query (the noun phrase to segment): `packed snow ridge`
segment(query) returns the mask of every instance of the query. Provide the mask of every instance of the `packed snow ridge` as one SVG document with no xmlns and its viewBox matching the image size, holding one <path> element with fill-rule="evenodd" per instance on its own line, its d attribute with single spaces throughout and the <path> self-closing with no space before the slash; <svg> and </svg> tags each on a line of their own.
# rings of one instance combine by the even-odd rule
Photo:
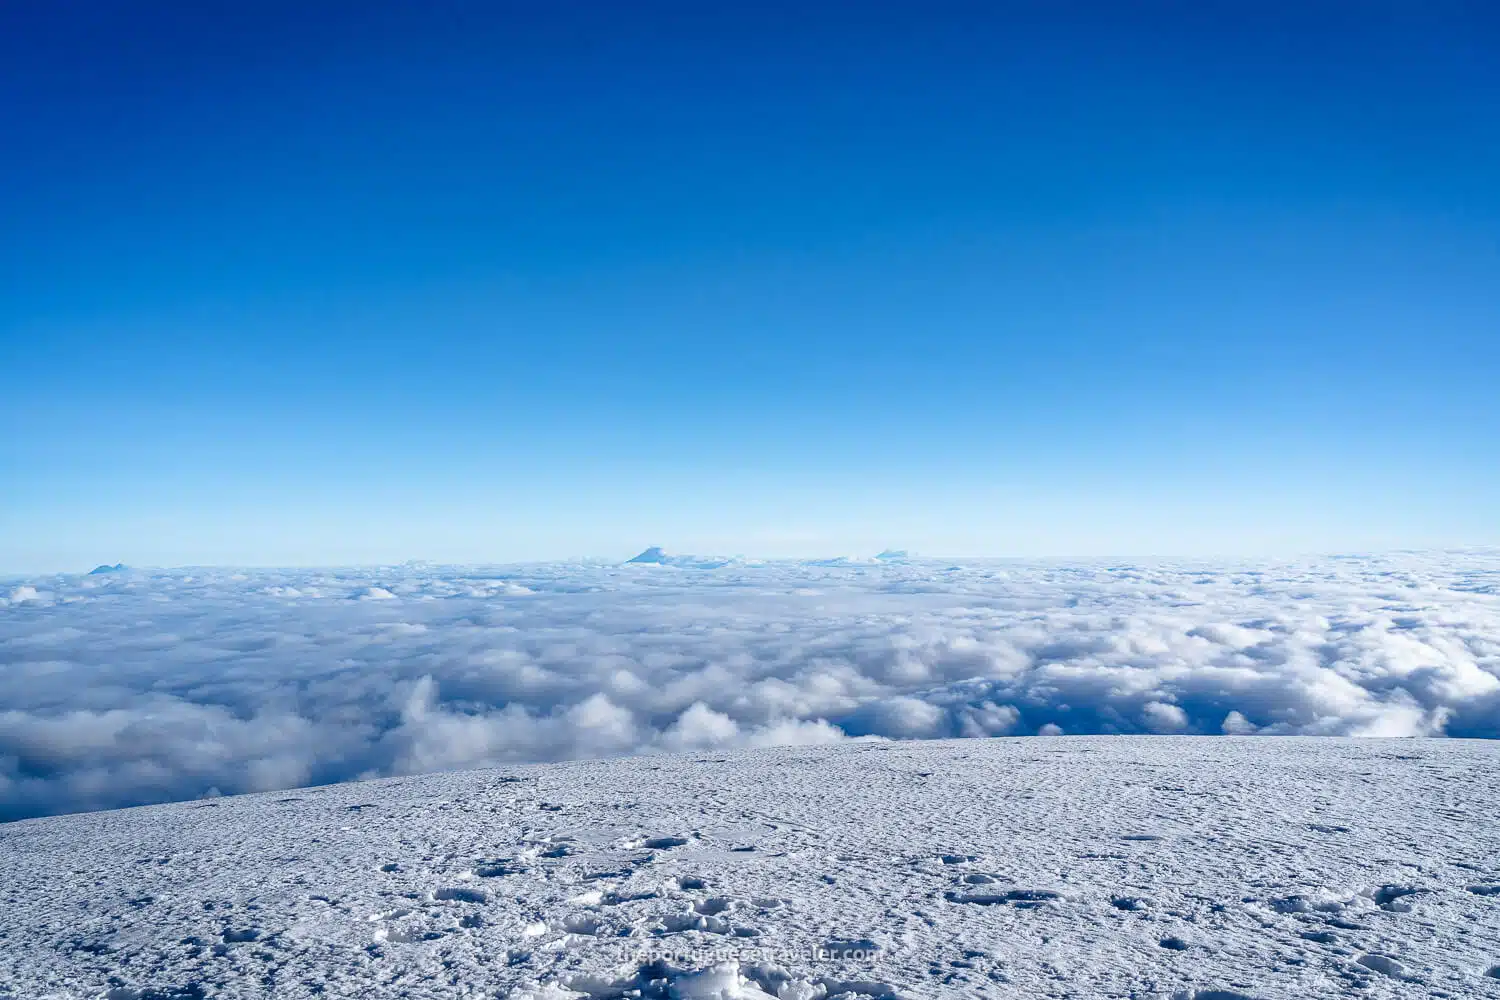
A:
<svg viewBox="0 0 1500 1000">
<path fill-rule="evenodd" d="M 90 999 L 463 997 L 526 1000 L 889 1000 L 1127 996 L 1165 1000 L 1301 1000 L 1308 997 L 1494 997 L 1500 986 L 1500 741 L 1128 736 L 861 742 L 538 765 L 389 779 L 110 812 L 36 819 L 0 826 L 0 997 Z"/>
<path fill-rule="evenodd" d="M 1500 552 L 1437 552 L 1254 563 L 1066 563 L 906 559 L 728 562 L 649 551 L 653 563 L 464 567 L 418 565 L 342 570 L 146 570 L 6 580 L 0 587 L 0 819 L 505 763 L 837 742 L 857 737 L 903 739 L 1067 733 L 1267 734 L 1500 737 Z"/>
</svg>

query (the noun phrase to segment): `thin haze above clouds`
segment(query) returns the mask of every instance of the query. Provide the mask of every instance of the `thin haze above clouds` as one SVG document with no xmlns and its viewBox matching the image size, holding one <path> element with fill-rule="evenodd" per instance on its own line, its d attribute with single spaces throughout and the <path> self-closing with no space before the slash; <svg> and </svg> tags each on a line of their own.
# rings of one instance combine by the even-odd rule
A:
<svg viewBox="0 0 1500 1000">
<path fill-rule="evenodd" d="M 1245 733 L 1500 737 L 1500 552 L 1345 557 L 1276 564 L 1085 564 L 985 562 L 700 563 L 294 571 L 187 570 L 13 580 L 0 614 L 0 819 L 499 763 L 839 740 L 852 737 L 924 738 L 1062 733 Z"/>
</svg>

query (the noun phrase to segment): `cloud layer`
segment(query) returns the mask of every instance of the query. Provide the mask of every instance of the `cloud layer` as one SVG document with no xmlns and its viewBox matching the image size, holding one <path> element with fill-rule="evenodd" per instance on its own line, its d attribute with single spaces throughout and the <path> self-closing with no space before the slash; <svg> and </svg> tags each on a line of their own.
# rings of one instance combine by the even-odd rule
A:
<svg viewBox="0 0 1500 1000">
<path fill-rule="evenodd" d="M 1473 552 L 1339 558 L 1280 564 L 803 563 L 413 568 L 349 571 L 179 571 L 15 580 L 0 587 L 0 819 L 496 763 L 836 740 L 850 737 L 929 738 L 1046 733 L 1242 733 L 1500 737 L 1500 553 Z"/>
</svg>

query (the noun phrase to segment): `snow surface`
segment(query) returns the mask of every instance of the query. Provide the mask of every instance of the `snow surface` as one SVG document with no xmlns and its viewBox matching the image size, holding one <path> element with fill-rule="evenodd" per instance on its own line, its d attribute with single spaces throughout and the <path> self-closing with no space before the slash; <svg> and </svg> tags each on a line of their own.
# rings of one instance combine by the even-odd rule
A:
<svg viewBox="0 0 1500 1000">
<path fill-rule="evenodd" d="M 138 570 L 5 581 L 0 596 L 0 820 L 488 764 L 839 741 L 850 737 L 931 738 L 1049 733 L 1234 733 L 1500 737 L 1500 553 L 1489 551 L 1358 556 L 1275 563 L 1045 563 L 909 560 L 742 563 L 660 554 L 660 564 L 481 567 L 408 566 L 354 570 Z"/>
<path fill-rule="evenodd" d="M 1493 741 L 1129 736 L 849 743 L 478 770 L 15 822 L 0 829 L 0 996 L 150 1000 L 211 997 L 622 998 L 1152 997 L 1221 1000 L 1322 997 L 1494 997 L 1500 994 L 1500 744 Z"/>
</svg>

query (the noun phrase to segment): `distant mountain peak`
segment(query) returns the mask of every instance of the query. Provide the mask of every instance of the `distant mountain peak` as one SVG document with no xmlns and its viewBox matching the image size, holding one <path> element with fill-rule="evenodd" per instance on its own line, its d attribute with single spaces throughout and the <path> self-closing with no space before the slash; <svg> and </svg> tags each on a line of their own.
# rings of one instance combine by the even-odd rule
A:
<svg viewBox="0 0 1500 1000">
<path fill-rule="evenodd" d="M 715 569 L 741 562 L 739 558 L 668 554 L 661 546 L 651 546 L 630 560 L 626 564 L 672 567 L 684 569 Z"/>
<path fill-rule="evenodd" d="M 127 567 L 123 563 L 111 564 L 101 564 L 90 571 L 88 575 L 99 575 L 126 571 Z"/>
</svg>

